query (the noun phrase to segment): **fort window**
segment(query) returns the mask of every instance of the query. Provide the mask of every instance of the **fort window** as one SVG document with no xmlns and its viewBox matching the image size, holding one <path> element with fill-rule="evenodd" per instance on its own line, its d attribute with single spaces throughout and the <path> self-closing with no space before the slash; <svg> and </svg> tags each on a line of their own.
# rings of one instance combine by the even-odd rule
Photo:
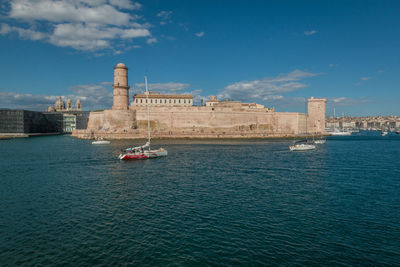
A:
<svg viewBox="0 0 400 267">
<path fill-rule="evenodd" d="M 172 100 L 170 98 L 169 102 L 170 104 Z"/>
<path fill-rule="evenodd" d="M 176 98 L 174 101 L 174 104 L 176 104 Z"/>
<path fill-rule="evenodd" d="M 155 101 L 156 105 L 157 103 L 157 98 Z"/>
<path fill-rule="evenodd" d="M 184 100 L 184 104 L 186 104 L 186 100 Z"/>
</svg>

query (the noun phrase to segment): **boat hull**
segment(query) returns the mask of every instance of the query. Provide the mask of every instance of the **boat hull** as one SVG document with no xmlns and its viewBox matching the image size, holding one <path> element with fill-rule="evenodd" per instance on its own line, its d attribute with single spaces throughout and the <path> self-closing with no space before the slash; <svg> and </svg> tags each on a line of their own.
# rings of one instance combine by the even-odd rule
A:
<svg viewBox="0 0 400 267">
<path fill-rule="evenodd" d="M 351 134 L 351 132 L 334 132 L 330 134 L 333 136 L 350 136 Z"/>
<path fill-rule="evenodd" d="M 111 144 L 109 143 L 111 142 L 106 140 L 103 140 L 99 141 L 93 141 L 92 144 L 97 145 Z"/>
<path fill-rule="evenodd" d="M 162 149 L 154 150 L 148 150 L 141 152 L 128 152 L 122 153 L 119 155 L 119 159 L 122 160 L 136 160 L 149 159 L 167 156 L 168 154 L 167 150 L 160 148 Z"/>
<path fill-rule="evenodd" d="M 305 144 L 301 144 L 299 145 L 295 145 L 289 146 L 290 151 L 303 151 L 316 149 L 316 146 L 315 145 Z"/>
</svg>

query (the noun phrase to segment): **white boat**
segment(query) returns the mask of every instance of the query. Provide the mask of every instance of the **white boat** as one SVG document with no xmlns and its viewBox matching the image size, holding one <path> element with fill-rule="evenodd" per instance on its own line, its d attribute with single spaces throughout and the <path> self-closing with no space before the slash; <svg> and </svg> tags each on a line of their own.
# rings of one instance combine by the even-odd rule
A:
<svg viewBox="0 0 400 267">
<path fill-rule="evenodd" d="M 353 133 L 350 131 L 344 131 L 344 115 L 342 115 L 343 120 L 342 123 L 342 129 L 340 130 L 336 128 L 335 120 L 334 123 L 334 131 L 332 132 L 331 133 L 332 136 L 349 136 Z M 335 119 L 335 108 L 334 110 L 334 121 Z"/>
<path fill-rule="evenodd" d="M 324 139 L 317 139 L 319 140 L 315 140 L 314 143 L 317 144 L 325 144 L 326 142 L 326 140 Z"/>
<path fill-rule="evenodd" d="M 339 131 L 335 131 L 330 134 L 333 136 L 350 136 L 352 133 L 353 132 Z"/>
<path fill-rule="evenodd" d="M 292 151 L 303 151 L 316 149 L 316 147 L 314 144 L 310 144 L 306 143 L 309 141 L 305 140 L 295 141 L 290 147 L 289 145 L 289 150 Z M 306 123 L 305 121 L 306 129 L 305 134 L 307 137 L 308 133 L 308 128 L 307 115 L 306 118 Z"/>
<path fill-rule="evenodd" d="M 97 145 L 110 144 L 110 141 L 108 140 L 104 140 L 103 138 L 99 138 L 94 141 L 92 141 L 92 144 Z"/>
<path fill-rule="evenodd" d="M 381 136 L 385 136 L 389 133 L 387 131 L 382 131 Z"/>
<path fill-rule="evenodd" d="M 298 141 L 293 144 L 294 145 L 289 146 L 290 151 L 303 151 L 316 149 L 316 146 L 312 144 L 308 144 L 306 143 L 307 141 L 305 140 L 301 140 L 303 141 Z"/>
<path fill-rule="evenodd" d="M 167 156 L 168 154 L 167 150 L 163 148 L 155 149 L 152 150 L 150 146 L 151 146 L 150 123 L 150 115 L 148 96 L 149 95 L 147 83 L 147 77 L 145 76 L 146 98 L 147 107 L 148 127 L 148 141 L 143 146 L 131 147 L 126 149 L 121 152 L 118 158 L 121 160 L 131 160 L 146 159 L 150 159 L 160 157 Z"/>
</svg>

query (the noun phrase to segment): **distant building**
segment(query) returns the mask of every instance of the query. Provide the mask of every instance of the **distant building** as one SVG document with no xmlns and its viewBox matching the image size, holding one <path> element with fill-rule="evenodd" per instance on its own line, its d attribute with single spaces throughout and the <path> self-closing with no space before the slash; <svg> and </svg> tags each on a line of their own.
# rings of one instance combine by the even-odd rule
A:
<svg viewBox="0 0 400 267">
<path fill-rule="evenodd" d="M 81 111 L 82 109 L 82 107 L 80 99 L 77 100 L 75 106 L 75 110 L 73 107 L 72 101 L 71 99 L 67 99 L 67 104 L 62 100 L 61 95 L 57 101 L 56 101 L 54 106 L 49 106 L 48 108 L 48 112 L 56 112 L 75 111 Z"/>
<path fill-rule="evenodd" d="M 0 111 L 0 134 L 34 134 L 57 133 L 62 133 L 62 127 L 63 115 L 60 113 L 46 113 L 34 111 L 22 110 L 17 110 L 5 109 Z"/>
<path fill-rule="evenodd" d="M 149 92 L 148 99 L 147 99 L 146 94 L 135 94 L 133 97 L 133 101 L 132 106 L 146 106 L 148 100 L 149 106 L 192 106 L 193 104 L 193 97 L 192 95 L 182 94 L 161 94 L 157 92 Z"/>
</svg>

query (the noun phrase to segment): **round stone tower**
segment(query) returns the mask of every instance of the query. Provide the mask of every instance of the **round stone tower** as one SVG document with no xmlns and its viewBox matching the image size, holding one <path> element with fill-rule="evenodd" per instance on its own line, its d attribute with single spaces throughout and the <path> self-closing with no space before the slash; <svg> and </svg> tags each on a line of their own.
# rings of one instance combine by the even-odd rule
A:
<svg viewBox="0 0 400 267">
<path fill-rule="evenodd" d="M 118 63 L 114 68 L 114 73 L 113 96 L 113 104 L 112 109 L 115 110 L 128 110 L 129 100 L 129 95 L 128 76 L 128 68 L 122 63 Z"/>
</svg>

